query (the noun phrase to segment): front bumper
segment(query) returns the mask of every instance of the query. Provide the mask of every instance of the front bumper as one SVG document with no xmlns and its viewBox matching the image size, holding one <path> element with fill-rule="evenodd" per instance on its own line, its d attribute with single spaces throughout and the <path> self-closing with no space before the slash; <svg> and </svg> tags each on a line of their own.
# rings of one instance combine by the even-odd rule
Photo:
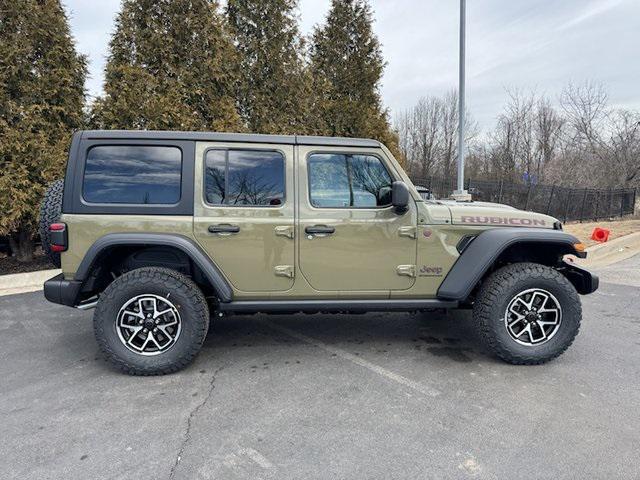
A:
<svg viewBox="0 0 640 480">
<path fill-rule="evenodd" d="M 65 280 L 62 273 L 44 282 L 44 296 L 50 302 L 68 306 L 76 306 L 79 296 L 82 282 L 74 280 Z"/>
<path fill-rule="evenodd" d="M 564 265 L 561 269 L 562 273 L 569 279 L 576 289 L 579 294 L 586 295 L 595 292 L 599 286 L 599 277 L 585 269 L 565 260 Z"/>
</svg>

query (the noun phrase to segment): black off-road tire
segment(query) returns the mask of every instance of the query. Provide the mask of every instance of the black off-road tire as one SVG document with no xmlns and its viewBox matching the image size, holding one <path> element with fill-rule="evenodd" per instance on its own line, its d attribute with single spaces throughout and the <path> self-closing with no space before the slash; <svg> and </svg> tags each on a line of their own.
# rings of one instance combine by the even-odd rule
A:
<svg viewBox="0 0 640 480">
<path fill-rule="evenodd" d="M 131 271 L 115 279 L 100 296 L 94 315 L 94 329 L 97 342 L 108 361 L 118 369 L 131 375 L 161 375 L 175 372 L 189 365 L 201 349 L 209 328 L 209 310 L 206 299 L 199 288 L 192 280 L 180 273 L 166 268 L 146 267 Z M 175 343 L 165 351 L 156 355 L 146 356 L 132 351 L 124 345 L 117 332 L 116 321 L 120 310 L 130 299 L 142 295 L 156 295 L 170 300 L 179 313 L 181 324 L 181 331 Z"/>
<path fill-rule="evenodd" d="M 60 179 L 53 182 L 48 188 L 41 202 L 40 211 L 39 230 L 42 248 L 45 254 L 48 256 L 51 263 L 59 269 L 61 265 L 60 253 L 51 251 L 50 244 L 50 237 L 49 226 L 54 223 L 58 222 L 61 214 L 64 188 L 64 180 Z"/>
<path fill-rule="evenodd" d="M 545 363 L 557 357 L 569 348 L 579 331 L 582 314 L 580 298 L 574 287 L 565 276 L 553 268 L 533 263 L 519 263 L 506 266 L 498 270 L 488 277 L 479 290 L 473 309 L 473 318 L 479 330 L 480 335 L 490 351 L 508 363 L 518 365 L 536 365 Z M 542 289 L 552 294 L 560 304 L 562 315 L 560 325 L 554 335 L 547 341 L 539 345 L 522 345 L 513 339 L 505 324 L 505 313 L 512 299 L 520 293 L 529 289 Z"/>
</svg>

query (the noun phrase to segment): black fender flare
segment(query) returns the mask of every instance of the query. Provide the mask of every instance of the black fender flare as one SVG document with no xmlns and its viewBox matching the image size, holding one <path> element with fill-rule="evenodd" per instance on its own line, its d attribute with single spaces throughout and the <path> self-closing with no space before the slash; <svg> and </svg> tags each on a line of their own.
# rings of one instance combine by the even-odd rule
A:
<svg viewBox="0 0 640 480">
<path fill-rule="evenodd" d="M 168 246 L 176 248 L 189 257 L 202 271 L 215 290 L 220 301 L 224 303 L 232 302 L 233 296 L 233 291 L 226 279 L 218 268 L 197 243 L 188 237 L 178 234 L 152 233 L 111 233 L 103 236 L 96 240 L 87 251 L 74 276 L 75 281 L 83 282 L 88 278 L 98 256 L 107 249 L 116 246 Z"/>
<path fill-rule="evenodd" d="M 439 299 L 462 301 L 466 300 L 474 288 L 497 259 L 508 248 L 519 243 L 536 243 L 560 246 L 567 254 L 571 253 L 582 257 L 586 256 L 581 252 L 576 252 L 574 245 L 580 241 L 571 234 L 557 230 L 534 228 L 510 227 L 499 227 L 484 231 L 469 243 L 444 279 L 438 290 L 437 295 Z"/>
</svg>

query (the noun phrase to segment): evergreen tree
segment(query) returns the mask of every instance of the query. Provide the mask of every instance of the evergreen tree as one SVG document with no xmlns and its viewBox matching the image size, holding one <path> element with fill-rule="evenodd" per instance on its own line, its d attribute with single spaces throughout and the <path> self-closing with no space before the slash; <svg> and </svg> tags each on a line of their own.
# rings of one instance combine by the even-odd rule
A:
<svg viewBox="0 0 640 480">
<path fill-rule="evenodd" d="M 297 6 L 297 0 L 228 0 L 227 13 L 229 21 L 241 59 L 242 80 L 237 93 L 239 110 L 249 130 L 258 133 L 290 134 L 311 132 L 307 107 L 310 95 L 310 82 L 303 55 L 303 42 L 300 36 L 295 13 Z"/>
<path fill-rule="evenodd" d="M 380 44 L 372 30 L 373 16 L 371 8 L 366 0 L 332 0 L 330 9 L 325 24 L 315 28 L 312 36 L 311 53 L 311 74 L 314 83 L 313 90 L 316 97 L 314 112 L 321 122 L 321 129 L 323 134 L 332 136 L 365 137 L 375 138 L 384 143 L 399 157 L 397 145 L 397 135 L 391 130 L 387 112 L 383 107 L 379 89 L 381 79 L 385 66 Z"/>
<path fill-rule="evenodd" d="M 116 28 L 110 43 L 110 50 L 105 75 L 105 95 L 94 103 L 90 123 L 102 128 L 235 131 L 242 127 L 235 105 L 234 92 L 238 79 L 237 56 L 230 36 L 216 0 L 125 0 L 116 22 Z"/>
<path fill-rule="evenodd" d="M 73 130 L 82 126 L 86 67 L 85 57 L 76 53 L 69 29 L 67 18 L 59 0 L 3 0 L 0 12 L 0 169 L 2 173 L 0 177 L 0 235 L 9 235 L 13 251 L 21 262 L 30 260 L 33 253 L 32 239 L 35 233 L 39 203 L 48 184 L 63 175 L 68 144 Z"/>
</svg>

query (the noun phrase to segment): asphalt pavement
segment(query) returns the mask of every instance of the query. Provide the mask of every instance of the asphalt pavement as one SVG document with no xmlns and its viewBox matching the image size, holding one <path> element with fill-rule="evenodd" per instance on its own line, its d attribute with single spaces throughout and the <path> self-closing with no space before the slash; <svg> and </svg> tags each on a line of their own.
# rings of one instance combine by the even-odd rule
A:
<svg viewBox="0 0 640 480">
<path fill-rule="evenodd" d="M 611 283 L 640 287 L 640 253 L 627 260 L 605 266 L 597 269 L 597 273 L 599 274 L 601 281 Z"/>
<path fill-rule="evenodd" d="M 227 317 L 214 322 L 202 352 L 191 367 L 174 375 L 147 378 L 129 377 L 112 370 L 100 356 L 92 332 L 91 314 L 47 303 L 40 292 L 0 297 L 0 479 L 84 479 L 92 478 L 191 479 L 454 479 L 463 478 L 598 479 L 639 479 L 638 453 L 640 449 L 640 294 L 638 281 L 640 255 L 603 273 L 604 282 L 597 293 L 583 298 L 584 320 L 580 334 L 571 349 L 554 362 L 539 367 L 511 367 L 487 355 L 479 343 L 468 313 L 264 316 Z"/>
</svg>

